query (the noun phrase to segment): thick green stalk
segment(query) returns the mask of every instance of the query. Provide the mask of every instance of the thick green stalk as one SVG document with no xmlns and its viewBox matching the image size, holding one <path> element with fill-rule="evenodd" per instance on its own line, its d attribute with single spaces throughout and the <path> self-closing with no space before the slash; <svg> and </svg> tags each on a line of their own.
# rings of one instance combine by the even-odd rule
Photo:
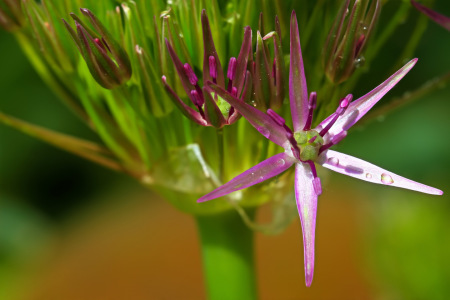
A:
<svg viewBox="0 0 450 300">
<path fill-rule="evenodd" d="M 197 216 L 197 221 L 200 237 L 203 260 L 203 266 L 207 288 L 208 299 L 213 300 L 257 299 L 256 278 L 255 279 L 253 250 L 254 232 L 246 226 L 236 211 L 229 211 L 221 214 L 206 216 Z M 251 212 L 252 217 L 255 212 Z"/>
</svg>

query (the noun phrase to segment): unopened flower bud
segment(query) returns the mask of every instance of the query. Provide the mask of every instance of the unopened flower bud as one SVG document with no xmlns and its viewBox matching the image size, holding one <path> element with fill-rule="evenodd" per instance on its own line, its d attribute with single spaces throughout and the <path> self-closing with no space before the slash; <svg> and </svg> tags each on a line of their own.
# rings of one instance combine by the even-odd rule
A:
<svg viewBox="0 0 450 300">
<path fill-rule="evenodd" d="M 90 30 L 77 16 L 72 13 L 71 16 L 74 19 L 76 27 L 76 33 L 65 20 L 63 20 L 66 27 L 76 44 L 88 67 L 92 75 L 101 86 L 108 89 L 112 89 L 123 84 L 130 79 L 132 73 L 131 64 L 128 55 L 124 49 L 112 36 L 95 16 L 87 9 L 79 9 L 89 20 L 96 31 Z"/>
<path fill-rule="evenodd" d="M 362 53 L 379 14 L 381 5 L 379 0 L 352 0 L 353 4 L 349 11 L 350 0 L 345 1 L 338 14 L 329 33 L 322 55 L 322 59 L 326 74 L 329 79 L 336 84 L 345 81 L 352 75 L 356 68 L 360 67 L 365 62 Z"/>
</svg>

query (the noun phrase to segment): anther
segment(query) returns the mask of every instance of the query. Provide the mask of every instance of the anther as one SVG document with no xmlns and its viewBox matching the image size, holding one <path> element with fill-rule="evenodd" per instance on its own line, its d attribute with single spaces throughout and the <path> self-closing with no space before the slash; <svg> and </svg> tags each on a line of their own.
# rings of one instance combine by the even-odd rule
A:
<svg viewBox="0 0 450 300">
<path fill-rule="evenodd" d="M 232 88 L 237 66 L 237 61 L 235 57 L 230 57 L 228 68 L 227 75 L 228 80 L 229 78 L 228 85 L 227 89 L 230 93 Z"/>
<path fill-rule="evenodd" d="M 197 84 L 198 80 L 198 79 L 193 70 L 191 66 L 187 63 L 184 64 L 184 69 L 186 74 L 188 77 L 190 83 L 195 86 Z"/>
<path fill-rule="evenodd" d="M 238 92 L 236 87 L 232 87 L 231 91 L 231 95 L 235 97 L 236 98 L 238 98 L 237 92 L 238 94 Z"/>
<path fill-rule="evenodd" d="M 210 75 L 212 78 L 214 84 L 218 83 L 216 82 L 217 76 L 217 65 L 216 60 L 214 56 L 209 56 L 209 67 Z"/>
<path fill-rule="evenodd" d="M 346 110 L 348 107 L 351 101 L 353 96 L 350 94 L 345 97 L 345 98 L 341 100 L 339 105 L 335 113 L 332 114 L 333 117 L 331 121 L 320 131 L 319 135 L 323 137 L 335 123 L 339 117 L 339 116 L 343 115 Z"/>
</svg>

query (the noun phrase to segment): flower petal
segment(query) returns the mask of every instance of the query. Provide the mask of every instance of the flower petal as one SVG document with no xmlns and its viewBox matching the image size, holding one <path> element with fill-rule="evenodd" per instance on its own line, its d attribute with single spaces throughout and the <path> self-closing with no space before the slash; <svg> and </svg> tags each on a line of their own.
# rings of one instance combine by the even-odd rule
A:
<svg viewBox="0 0 450 300">
<path fill-rule="evenodd" d="M 216 93 L 231 105 L 259 131 L 260 133 L 273 142 L 285 148 L 290 148 L 290 144 L 288 139 L 286 136 L 286 130 L 281 126 L 277 124 L 274 120 L 264 113 L 260 111 L 254 107 L 234 97 L 223 89 L 217 85 L 210 82 L 208 82 L 208 91 Z"/>
<path fill-rule="evenodd" d="M 315 231 L 316 223 L 317 201 L 318 196 L 315 191 L 313 183 L 313 177 L 311 169 L 309 165 L 302 163 L 297 163 L 295 170 L 295 191 L 297 206 L 301 222 L 303 236 L 304 252 L 304 261 L 306 285 L 309 287 L 312 282 L 314 270 L 315 244 Z"/>
<path fill-rule="evenodd" d="M 418 10 L 427 16 L 432 20 L 446 29 L 450 31 L 450 18 L 441 14 L 438 13 L 420 4 L 415 1 L 411 0 L 412 5 Z"/>
<path fill-rule="evenodd" d="M 351 103 L 343 115 L 337 119 L 336 123 L 331 128 L 328 132 L 331 137 L 349 129 L 352 126 L 359 120 L 390 90 L 408 73 L 417 62 L 417 57 L 409 62 L 386 80 L 370 92 Z M 317 128 L 322 128 L 333 118 L 333 114 L 320 123 Z"/>
<path fill-rule="evenodd" d="M 208 194 L 198 199 L 197 202 L 203 202 L 214 199 L 251 186 L 276 176 L 288 169 L 296 160 L 296 159 L 284 152 L 283 152 L 267 159 L 234 178 L 232 180 L 216 189 Z"/>
<path fill-rule="evenodd" d="M 443 195 L 442 191 L 432 187 L 421 184 L 395 174 L 372 164 L 360 159 L 341 153 L 331 150 L 327 150 L 320 155 L 318 163 L 327 168 L 339 173 L 370 182 L 372 183 L 388 185 L 435 195 Z"/>
<path fill-rule="evenodd" d="M 308 116 L 308 96 L 306 79 L 304 71 L 304 66 L 302 56 L 297 20 L 295 12 L 293 11 L 291 16 L 290 33 L 290 59 L 289 82 L 289 95 L 291 112 L 293 123 L 294 131 L 297 132 L 302 130 Z"/>
</svg>

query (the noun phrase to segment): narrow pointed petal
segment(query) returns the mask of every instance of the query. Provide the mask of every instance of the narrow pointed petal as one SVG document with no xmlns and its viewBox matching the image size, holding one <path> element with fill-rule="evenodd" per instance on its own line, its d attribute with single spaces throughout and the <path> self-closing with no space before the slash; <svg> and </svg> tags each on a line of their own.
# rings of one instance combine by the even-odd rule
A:
<svg viewBox="0 0 450 300">
<path fill-rule="evenodd" d="M 297 20 L 295 12 L 293 11 L 291 16 L 290 41 L 290 59 L 289 82 L 289 95 L 291 112 L 294 130 L 295 132 L 303 130 L 308 115 L 308 96 L 306 79 L 304 71 L 304 66 L 302 56 Z"/>
<path fill-rule="evenodd" d="M 307 287 L 311 286 L 314 272 L 315 246 L 315 231 L 316 223 L 317 201 L 318 196 L 315 191 L 313 181 L 313 177 L 311 169 L 308 164 L 301 163 L 297 163 L 295 169 L 295 191 L 297 206 L 301 222 L 303 236 L 304 254 L 305 279 Z"/>
<path fill-rule="evenodd" d="M 237 89 L 237 96 L 241 95 L 241 92 L 243 88 L 245 80 L 248 61 L 249 54 L 251 53 L 252 41 L 252 30 L 248 25 L 244 30 L 244 37 L 240 52 L 238 56 L 237 61 L 236 74 L 234 80 L 234 85 Z"/>
<path fill-rule="evenodd" d="M 175 51 L 166 38 L 165 42 L 170 56 L 172 60 L 183 87 L 187 95 L 190 95 L 190 91 L 194 89 L 196 88 L 191 84 L 187 75 L 186 74 L 183 63 L 181 61 L 175 52 Z"/>
<path fill-rule="evenodd" d="M 449 31 L 450 31 L 450 18 L 441 14 L 438 13 L 420 4 L 415 1 L 411 0 L 412 5 L 418 10 L 427 16 L 432 20 L 443 27 Z"/>
<path fill-rule="evenodd" d="M 286 135 L 286 131 L 283 127 L 279 125 L 271 118 L 267 115 L 250 105 L 245 103 L 241 100 L 237 99 L 220 87 L 208 81 L 208 91 L 216 93 L 231 105 L 245 118 L 264 136 L 273 142 L 285 148 L 290 148 L 290 144 L 288 139 Z"/>
<path fill-rule="evenodd" d="M 351 127 L 358 121 L 390 90 L 409 72 L 416 63 L 418 59 L 413 59 L 382 83 L 370 92 L 351 103 L 343 115 L 338 118 L 336 122 L 331 128 L 328 133 L 332 136 L 337 135 L 343 131 L 347 131 Z M 333 114 L 331 116 L 322 121 L 317 128 L 323 128 L 333 118 Z"/>
<path fill-rule="evenodd" d="M 318 163 L 327 168 L 336 172 L 373 183 L 388 185 L 434 195 L 442 195 L 443 193 L 441 190 L 428 186 L 413 181 L 395 174 L 372 164 L 360 159 L 344 154 L 331 150 L 327 150 L 320 155 Z"/>
<path fill-rule="evenodd" d="M 285 171 L 297 160 L 284 152 L 267 159 L 234 178 L 230 181 L 206 195 L 198 199 L 197 202 L 203 202 L 214 199 L 251 186 L 276 176 Z"/>
<path fill-rule="evenodd" d="M 164 77 L 163 75 L 162 80 L 164 87 L 171 97 L 172 101 L 185 116 L 196 123 L 203 126 L 208 126 L 208 124 L 203 118 L 200 113 L 196 111 L 184 103 L 178 96 L 175 92 L 167 83 L 165 76 Z"/>
<path fill-rule="evenodd" d="M 210 74 L 209 59 L 210 55 L 214 57 L 216 62 L 217 76 L 217 83 L 221 86 L 225 87 L 225 83 L 223 71 L 216 49 L 214 43 L 209 22 L 205 9 L 203 9 L 201 14 L 201 18 L 203 37 L 204 54 L 203 69 L 203 78 L 204 82 L 209 81 L 213 81 L 213 80 Z"/>
</svg>

